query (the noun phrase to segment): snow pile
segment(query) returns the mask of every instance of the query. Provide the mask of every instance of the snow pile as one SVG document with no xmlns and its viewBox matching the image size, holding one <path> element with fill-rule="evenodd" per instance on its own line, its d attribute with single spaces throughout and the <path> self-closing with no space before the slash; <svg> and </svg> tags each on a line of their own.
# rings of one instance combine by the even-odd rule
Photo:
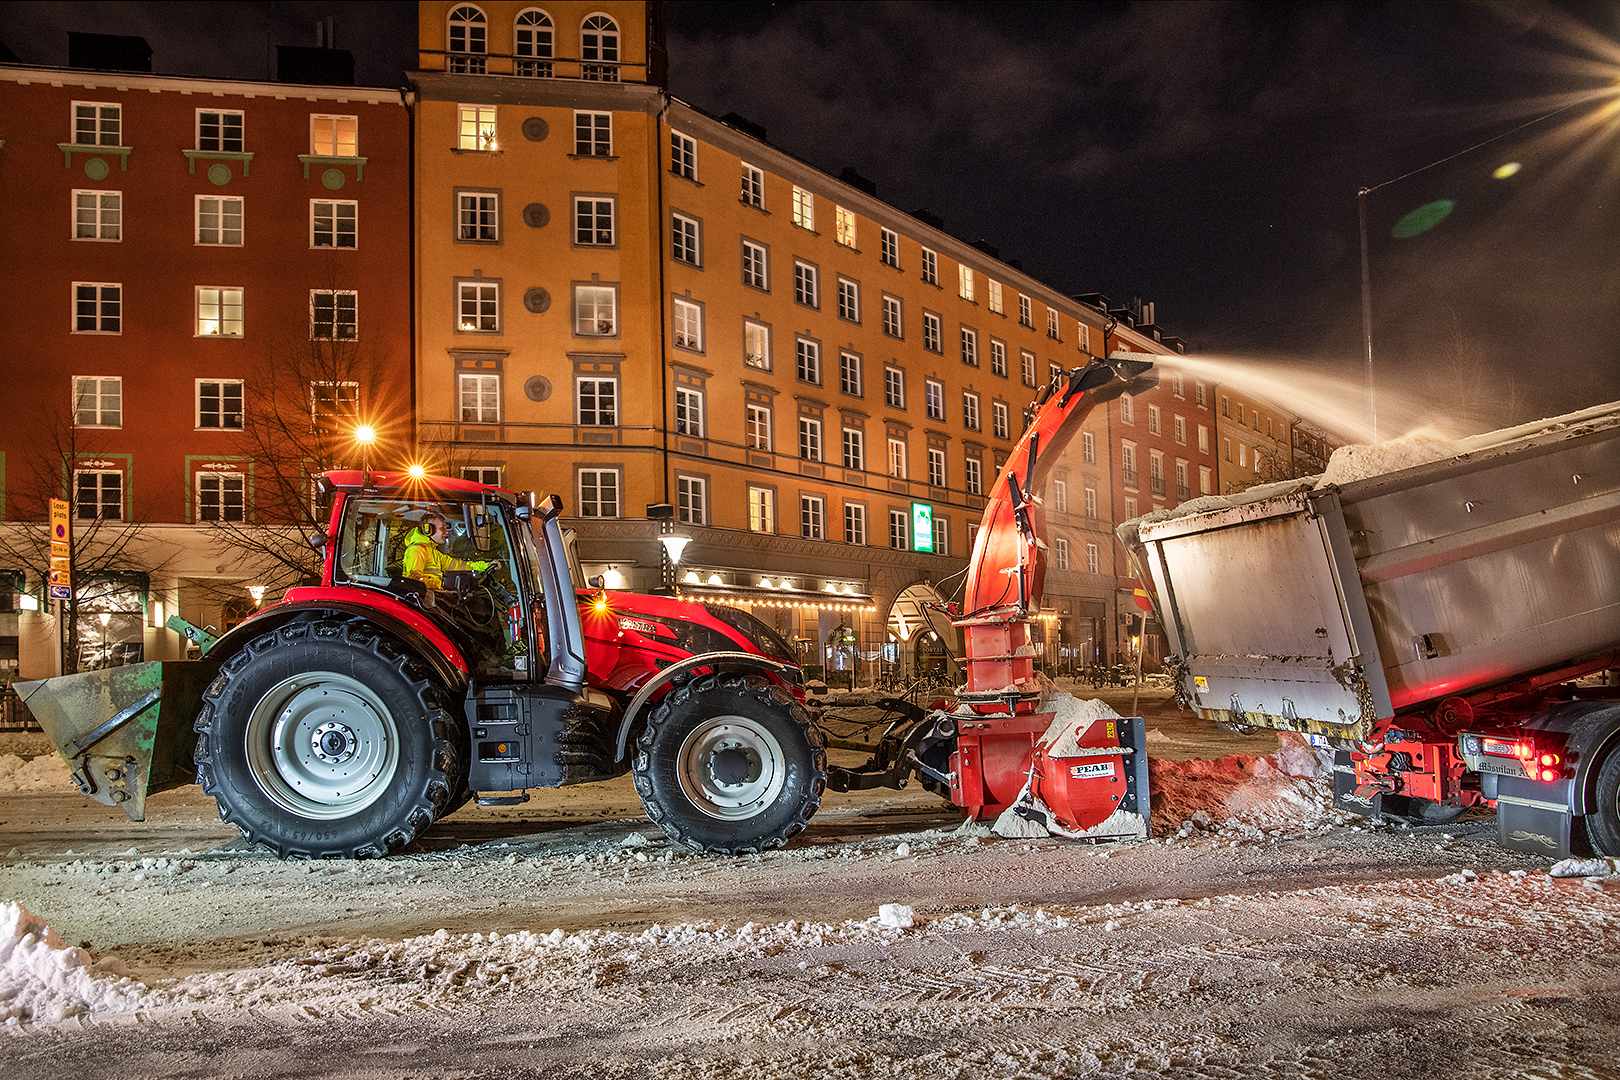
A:
<svg viewBox="0 0 1620 1080">
<path fill-rule="evenodd" d="M 0 903 L 0 1021 L 9 1027 L 27 1021 L 57 1021 L 94 1012 L 130 1011 L 147 1003 L 147 987 L 133 979 L 120 960 L 110 958 L 96 964 L 86 949 L 69 947 L 41 920 L 16 903 Z"/>
<path fill-rule="evenodd" d="M 1154 820 L 1162 827 L 1190 822 L 1201 827 L 1223 820 L 1229 825 L 1265 829 L 1311 826 L 1332 815 L 1331 759 L 1318 752 L 1303 736 L 1290 732 L 1278 732 L 1279 750 L 1270 756 L 1234 755 L 1214 760 L 1169 761 L 1150 759 L 1150 790 Z"/>
<path fill-rule="evenodd" d="M 0 755 L 0 792 L 8 794 L 18 794 L 48 791 L 74 790 L 67 764 L 55 753 L 41 755 L 29 760 L 10 753 Z"/>
<path fill-rule="evenodd" d="M 1420 429 L 1394 440 L 1372 445 L 1345 445 L 1333 452 L 1319 485 L 1344 485 L 1355 481 L 1402 470 L 1455 455 L 1458 451 L 1457 441 L 1433 429 Z"/>
<path fill-rule="evenodd" d="M 1565 859 L 1555 864 L 1549 871 L 1550 876 L 1557 878 L 1580 877 L 1605 879 L 1620 876 L 1620 858 L 1610 857 L 1600 857 L 1592 859 Z"/>
</svg>

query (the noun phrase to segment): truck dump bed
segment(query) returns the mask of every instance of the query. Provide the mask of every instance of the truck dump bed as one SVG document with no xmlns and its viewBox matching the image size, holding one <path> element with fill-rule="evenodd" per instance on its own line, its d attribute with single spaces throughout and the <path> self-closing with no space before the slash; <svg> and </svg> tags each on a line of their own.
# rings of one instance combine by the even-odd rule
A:
<svg viewBox="0 0 1620 1080">
<path fill-rule="evenodd" d="M 1229 722 L 1364 739 L 1381 718 L 1591 660 L 1594 669 L 1620 649 L 1620 407 L 1620 402 L 1463 441 L 1453 456 L 1336 486 L 1311 477 L 1223 499 L 1205 499 L 1125 524 L 1119 531 L 1151 584 L 1181 689 L 1202 715 Z"/>
</svg>

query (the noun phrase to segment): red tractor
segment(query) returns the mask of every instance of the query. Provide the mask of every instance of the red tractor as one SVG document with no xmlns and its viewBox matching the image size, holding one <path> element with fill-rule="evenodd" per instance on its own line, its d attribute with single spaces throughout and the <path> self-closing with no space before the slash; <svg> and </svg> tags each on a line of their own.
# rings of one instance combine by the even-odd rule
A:
<svg viewBox="0 0 1620 1080">
<path fill-rule="evenodd" d="M 366 857 L 394 853 L 472 798 L 485 805 L 522 802 L 528 790 L 609 779 L 631 771 L 648 815 L 674 840 L 697 851 L 735 855 L 778 846 L 802 829 L 819 806 L 826 774 L 824 741 L 804 700 L 801 673 L 787 644 L 760 621 L 736 609 L 653 595 L 576 591 L 555 496 L 541 502 L 495 487 L 455 479 L 395 473 L 332 472 L 319 481 L 333 501 L 329 530 L 311 538 L 324 552 L 322 583 L 293 590 L 213 643 L 202 661 L 153 663 L 20 685 L 86 794 L 142 818 L 145 793 L 192 781 L 178 762 L 194 729 L 196 777 L 217 801 L 221 817 L 282 857 Z M 116 715 L 85 734 L 84 716 Z M 184 692 L 217 670 L 200 694 Z"/>
</svg>

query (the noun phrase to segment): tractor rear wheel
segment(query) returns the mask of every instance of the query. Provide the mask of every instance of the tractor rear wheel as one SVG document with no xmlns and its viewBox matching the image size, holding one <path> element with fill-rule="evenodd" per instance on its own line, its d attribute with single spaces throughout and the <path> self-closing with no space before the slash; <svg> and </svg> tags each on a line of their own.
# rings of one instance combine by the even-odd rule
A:
<svg viewBox="0 0 1620 1080">
<path fill-rule="evenodd" d="M 199 736 L 195 757 L 204 789 L 216 799 L 221 818 L 283 858 L 354 858 L 383 856 L 407 846 L 445 810 L 464 769 L 458 731 L 437 701 L 438 693 L 409 658 L 371 628 L 351 623 L 295 623 L 258 637 L 225 663 L 205 694 L 196 725 Z"/>
<path fill-rule="evenodd" d="M 717 854 L 749 854 L 780 846 L 801 831 L 818 808 L 826 779 L 825 740 L 811 718 L 786 689 L 762 677 L 733 675 L 700 677 L 671 691 L 649 717 L 633 762 L 634 782 L 648 815 L 673 840 L 696 851 Z"/>
</svg>

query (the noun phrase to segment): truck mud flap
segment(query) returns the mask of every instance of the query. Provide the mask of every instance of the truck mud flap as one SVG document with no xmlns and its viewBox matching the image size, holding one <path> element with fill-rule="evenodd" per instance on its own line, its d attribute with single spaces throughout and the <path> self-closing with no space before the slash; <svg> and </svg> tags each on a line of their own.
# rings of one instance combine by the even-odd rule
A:
<svg viewBox="0 0 1620 1080">
<path fill-rule="evenodd" d="M 1496 819 L 1499 845 L 1507 849 L 1558 859 L 1589 855 L 1583 832 L 1576 834 L 1568 799 L 1568 781 L 1541 783 L 1522 777 L 1500 776 L 1497 783 Z"/>
<path fill-rule="evenodd" d="M 1368 796 L 1357 792 L 1358 782 L 1352 755 L 1344 751 L 1336 751 L 1334 757 L 1333 785 L 1334 789 L 1333 806 L 1336 810 L 1372 818 L 1382 812 L 1382 792 Z"/>
<path fill-rule="evenodd" d="M 217 661 L 155 661 L 85 672 L 39 681 L 17 683 L 13 685 L 69 768 L 80 791 L 101 804 L 121 807 L 132 821 L 143 821 L 145 800 L 149 794 L 197 782 L 193 755 L 196 739 L 193 723 L 204 691 L 217 672 Z"/>
</svg>

